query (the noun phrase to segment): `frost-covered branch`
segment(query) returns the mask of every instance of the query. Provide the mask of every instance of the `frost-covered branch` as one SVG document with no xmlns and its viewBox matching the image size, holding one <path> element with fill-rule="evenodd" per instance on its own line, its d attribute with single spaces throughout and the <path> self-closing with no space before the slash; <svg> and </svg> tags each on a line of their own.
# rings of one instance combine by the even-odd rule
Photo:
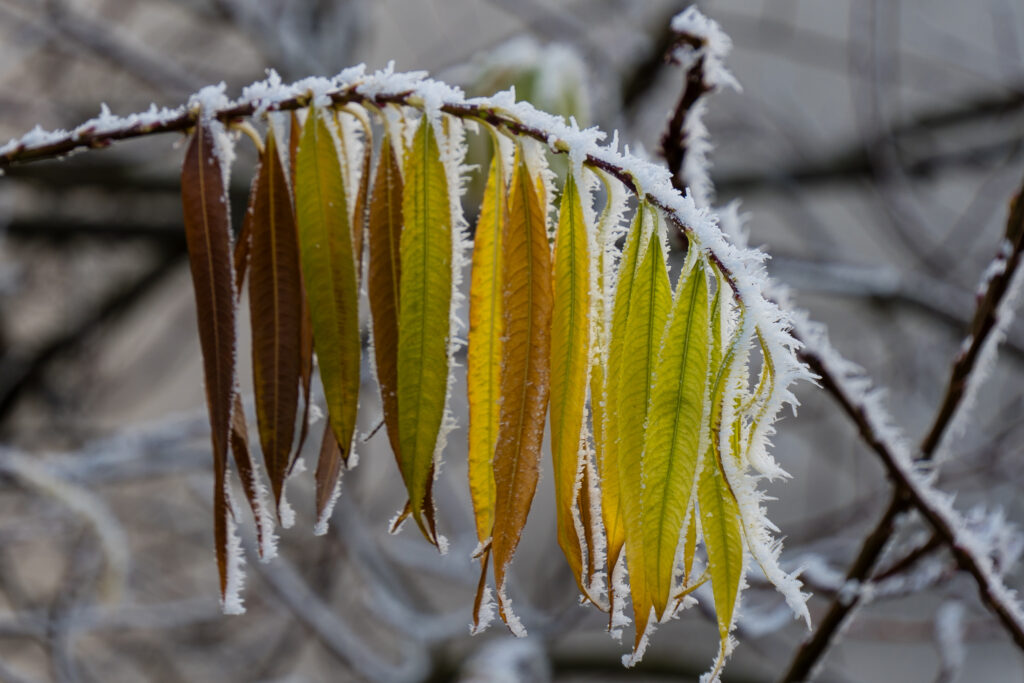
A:
<svg viewBox="0 0 1024 683">
<path fill-rule="evenodd" d="M 867 580 L 891 538 L 898 516 L 913 506 L 950 548 L 959 566 L 975 578 L 982 600 L 992 609 L 1018 645 L 1024 649 L 1024 615 L 1013 591 L 1006 587 L 990 556 L 991 549 L 967 532 L 964 520 L 954 509 L 950 497 L 933 489 L 932 474 L 921 469 L 918 463 L 930 461 L 960 413 L 965 412 L 972 389 L 979 385 L 979 367 L 992 362 L 996 348 L 1012 318 L 1012 305 L 1021 281 L 1020 259 L 1024 244 L 1024 188 L 1011 202 L 1005 239 L 979 287 L 979 304 L 968 335 L 951 369 L 948 386 L 932 426 L 914 457 L 881 404 L 881 395 L 858 368 L 842 358 L 829 344 L 823 330 L 801 320 L 795 328 L 807 346 L 799 353 L 858 428 L 864 440 L 880 458 L 897 488 L 886 512 L 865 541 L 847 575 L 847 583 L 858 587 Z M 788 681 L 802 680 L 809 676 L 843 622 L 861 600 L 860 592 L 836 598 L 811 638 L 797 652 L 786 675 Z"/>
<path fill-rule="evenodd" d="M 113 115 L 105 107 L 99 116 L 69 131 L 33 131 L 0 147 L 0 170 L 19 163 L 59 157 L 83 149 L 104 148 L 118 141 L 162 133 L 187 131 L 198 123 L 200 115 L 229 125 L 270 111 L 291 111 L 313 103 L 336 106 L 354 103 L 386 108 L 390 105 L 410 106 L 440 112 L 463 119 L 486 122 L 498 128 L 545 143 L 551 152 L 568 154 L 571 162 L 602 170 L 664 212 L 674 227 L 698 244 L 721 271 L 740 302 L 747 307 L 755 327 L 764 335 L 767 349 L 780 360 L 792 359 L 779 367 L 767 403 L 770 416 L 794 400 L 790 388 L 793 382 L 809 376 L 793 354 L 798 345 L 788 332 L 788 315 L 762 295 L 764 254 L 756 250 L 738 248 L 727 240 L 708 211 L 674 189 L 669 173 L 663 167 L 618 150 L 617 137 L 608 145 L 600 145 L 605 134 L 594 128 L 582 130 L 560 118 L 539 111 L 527 102 L 516 102 L 512 92 L 503 92 L 489 98 L 468 98 L 458 89 L 427 78 L 423 72 L 398 73 L 389 68 L 369 75 L 362 65 L 344 70 L 333 78 L 309 78 L 287 85 L 272 71 L 268 79 L 245 88 L 241 98 L 230 102 L 223 93 L 224 85 L 205 88 L 190 99 L 188 104 L 172 109 L 151 107 L 148 111 L 123 117 Z"/>
<path fill-rule="evenodd" d="M 739 91 L 739 84 L 724 66 L 724 60 L 731 49 L 731 41 L 715 22 L 703 16 L 694 5 L 672 19 L 671 26 L 674 36 L 674 41 L 667 56 L 672 62 L 681 65 L 685 71 L 685 86 L 673 112 L 661 141 L 661 150 L 671 175 L 673 186 L 681 192 L 690 191 L 698 205 L 707 205 L 712 201 L 713 187 L 708 172 L 708 157 L 711 146 L 703 119 L 705 108 L 702 96 L 729 86 Z"/>
</svg>

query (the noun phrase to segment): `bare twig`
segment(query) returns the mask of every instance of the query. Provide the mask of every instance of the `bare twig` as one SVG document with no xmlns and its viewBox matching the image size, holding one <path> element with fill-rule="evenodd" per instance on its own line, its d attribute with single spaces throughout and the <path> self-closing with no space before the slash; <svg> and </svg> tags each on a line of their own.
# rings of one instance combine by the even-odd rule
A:
<svg viewBox="0 0 1024 683">
<path fill-rule="evenodd" d="M 864 542 L 854 563 L 847 573 L 847 581 L 858 585 L 868 578 L 892 535 L 897 517 L 911 506 L 917 509 L 950 548 L 959 566 L 975 578 L 982 600 L 992 609 L 1019 646 L 1024 648 L 1024 624 L 1020 621 L 1016 606 L 1006 601 L 1005 590 L 986 558 L 977 556 L 977 549 L 965 546 L 959 539 L 946 510 L 940 510 L 923 493 L 913 475 L 883 436 L 884 426 L 872 423 L 868 408 L 845 389 L 841 375 L 830 367 L 827 360 L 813 350 L 804 348 L 801 356 L 821 378 L 822 385 L 836 400 L 859 429 L 864 440 L 880 458 L 897 488 L 885 513 Z M 988 280 L 970 328 L 969 343 L 965 344 L 953 364 L 945 393 L 930 429 L 922 441 L 916 460 L 931 460 L 962 403 L 980 355 L 996 329 L 1000 307 L 1017 272 L 1024 245 L 1024 186 L 1011 203 L 1006 232 L 1009 254 L 1002 248 L 996 258 L 1006 260 L 1003 269 Z M 861 599 L 856 593 L 852 598 L 833 600 L 826 615 L 810 639 L 797 650 L 783 681 L 800 681 L 809 676 L 844 620 Z"/>
</svg>

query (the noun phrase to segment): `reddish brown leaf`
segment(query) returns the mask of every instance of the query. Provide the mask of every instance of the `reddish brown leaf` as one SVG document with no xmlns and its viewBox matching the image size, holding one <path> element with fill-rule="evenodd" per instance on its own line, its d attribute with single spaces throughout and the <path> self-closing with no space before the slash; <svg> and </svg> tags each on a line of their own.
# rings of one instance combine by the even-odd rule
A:
<svg viewBox="0 0 1024 683">
<path fill-rule="evenodd" d="M 257 184 L 252 223 L 250 290 L 254 384 L 256 411 L 262 449 L 275 500 L 279 502 L 289 467 L 298 400 L 301 291 L 297 232 L 289 189 L 271 126 L 268 132 Z"/>
<path fill-rule="evenodd" d="M 397 386 L 397 358 L 400 267 L 400 238 L 402 226 L 402 199 L 403 187 L 399 162 L 388 137 L 384 135 L 374 184 L 369 217 L 369 268 L 367 285 L 373 326 L 375 360 L 387 435 L 393 452 L 400 466 L 398 423 Z"/>
<path fill-rule="evenodd" d="M 273 547 L 273 530 L 266 515 L 262 484 L 258 473 L 253 465 L 249 444 L 247 423 L 240 395 L 236 390 L 234 398 L 234 405 L 232 413 L 231 448 L 246 497 L 253 515 L 257 533 L 258 549 L 261 559 L 268 559 Z"/>
<path fill-rule="evenodd" d="M 214 138 L 207 126 L 199 125 L 187 149 L 182 170 L 182 194 L 184 225 L 195 294 L 214 462 L 214 495 L 215 543 L 222 598 L 226 597 L 228 581 L 228 505 L 225 479 L 235 380 L 235 321 L 234 276 L 227 198 L 221 163 L 214 151 Z"/>
<path fill-rule="evenodd" d="M 308 435 L 310 399 L 313 358 L 313 336 L 311 319 L 303 280 L 302 287 L 302 303 L 300 315 L 300 380 L 303 399 L 303 409 L 300 421 L 300 433 L 298 441 L 289 470 L 289 475 L 298 455 L 302 450 Z M 292 196 L 294 200 L 294 188 L 297 152 L 301 135 L 301 127 L 296 113 L 292 110 L 290 119 L 289 140 L 289 177 L 292 187 Z"/>
<path fill-rule="evenodd" d="M 325 519 L 325 513 L 332 502 L 341 471 L 342 453 L 328 418 L 325 422 L 325 428 L 315 475 L 316 489 L 316 506 L 318 522 L 318 530 Z M 326 525 L 321 527 L 326 531 Z"/>
</svg>

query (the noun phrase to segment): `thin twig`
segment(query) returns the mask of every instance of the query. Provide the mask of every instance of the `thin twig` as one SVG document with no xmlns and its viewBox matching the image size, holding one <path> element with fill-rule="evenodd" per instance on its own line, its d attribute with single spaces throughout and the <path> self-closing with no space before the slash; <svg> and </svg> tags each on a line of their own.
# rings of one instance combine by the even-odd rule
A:
<svg viewBox="0 0 1024 683">
<path fill-rule="evenodd" d="M 1002 599 L 1002 586 L 993 585 L 994 576 L 984 558 L 977 557 L 975 550 L 960 543 L 947 515 L 922 496 L 915 481 L 869 417 L 867 408 L 847 391 L 840 377 L 815 350 L 805 348 L 799 354 L 821 378 L 822 385 L 836 400 L 859 429 L 864 440 L 879 456 L 897 487 L 885 514 L 865 540 L 847 575 L 847 582 L 857 586 L 866 580 L 885 548 L 893 532 L 896 518 L 913 505 L 950 547 L 959 566 L 975 578 L 982 599 L 996 614 L 1018 645 L 1024 649 L 1024 624 L 1019 623 L 1014 607 Z M 970 378 L 983 348 L 996 328 L 999 308 L 1018 269 L 1024 244 L 1024 191 L 1023 186 L 1012 202 L 1006 229 L 1006 239 L 1011 248 L 1009 255 L 1002 251 L 996 257 L 1006 259 L 1005 267 L 990 280 L 980 300 L 970 330 L 970 341 L 957 356 L 952 367 L 946 390 L 931 428 L 921 443 L 916 460 L 927 461 L 932 459 L 964 398 Z M 860 594 L 834 599 L 814 634 L 799 648 L 782 681 L 804 681 L 811 673 L 845 619 L 860 602 Z"/>
</svg>

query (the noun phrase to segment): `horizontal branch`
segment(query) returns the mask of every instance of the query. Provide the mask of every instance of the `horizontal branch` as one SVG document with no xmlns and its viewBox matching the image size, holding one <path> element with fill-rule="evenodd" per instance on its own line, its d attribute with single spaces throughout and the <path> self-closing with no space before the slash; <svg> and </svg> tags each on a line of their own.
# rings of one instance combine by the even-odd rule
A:
<svg viewBox="0 0 1024 683">
<path fill-rule="evenodd" d="M 747 308 L 752 322 L 777 364 L 777 375 L 766 402 L 770 416 L 794 400 L 790 388 L 793 382 L 810 377 L 795 355 L 796 342 L 788 332 L 788 315 L 764 297 L 763 255 L 754 250 L 742 250 L 729 243 L 712 217 L 673 187 L 671 176 L 664 167 L 618 151 L 616 141 L 603 147 L 599 142 L 605 135 L 596 129 L 581 130 L 560 118 L 539 111 L 527 102 L 516 102 L 510 91 L 492 97 L 467 99 L 460 90 L 424 77 L 423 73 L 395 73 L 390 69 L 367 75 L 363 66 L 348 69 L 331 79 L 309 78 L 286 86 L 273 71 L 265 81 L 244 88 L 242 97 L 232 102 L 222 93 L 225 86 L 204 88 L 181 107 L 117 117 L 104 110 L 100 116 L 69 131 L 46 132 L 38 129 L 0 148 L 0 171 L 14 164 L 62 156 L 81 149 L 103 148 L 122 140 L 170 132 L 185 132 L 202 120 L 216 120 L 228 126 L 269 112 L 295 110 L 312 105 L 342 107 L 353 103 L 379 109 L 393 105 L 414 107 L 433 117 L 441 113 L 467 120 L 482 122 L 515 135 L 537 139 L 555 153 L 567 154 L 572 165 L 584 165 L 616 178 L 633 193 L 662 210 L 668 222 L 691 243 L 695 242 L 722 273 L 738 301 Z"/>
</svg>

